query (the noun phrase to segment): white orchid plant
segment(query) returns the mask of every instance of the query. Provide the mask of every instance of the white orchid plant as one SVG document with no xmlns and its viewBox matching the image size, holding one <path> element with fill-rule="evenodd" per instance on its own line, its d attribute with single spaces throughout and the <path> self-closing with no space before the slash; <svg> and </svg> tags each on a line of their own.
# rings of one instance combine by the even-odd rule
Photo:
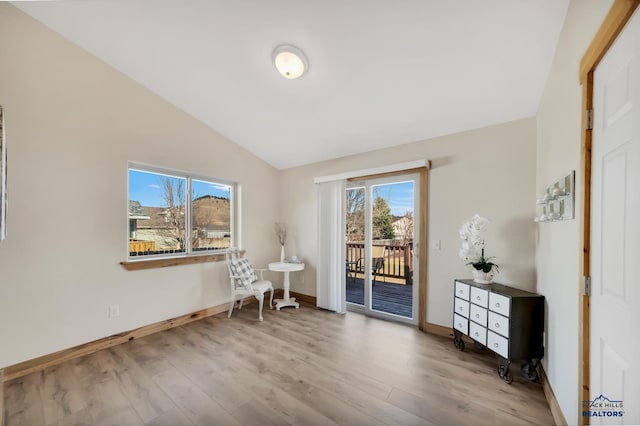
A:
<svg viewBox="0 0 640 426">
<path fill-rule="evenodd" d="M 487 228 L 489 220 L 476 214 L 469 221 L 463 224 L 459 231 L 459 234 L 462 241 L 462 246 L 458 254 L 467 265 L 471 265 L 474 269 L 489 273 L 495 268 L 496 272 L 498 269 L 498 265 L 491 261 L 495 257 L 485 257 L 484 251 L 485 243 L 483 235 Z"/>
</svg>

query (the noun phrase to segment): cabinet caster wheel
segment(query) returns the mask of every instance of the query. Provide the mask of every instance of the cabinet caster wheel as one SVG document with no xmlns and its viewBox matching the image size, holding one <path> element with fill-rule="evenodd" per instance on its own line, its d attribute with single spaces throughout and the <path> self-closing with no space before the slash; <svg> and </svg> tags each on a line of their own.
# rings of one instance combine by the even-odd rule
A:
<svg viewBox="0 0 640 426">
<path fill-rule="evenodd" d="M 537 371 L 535 367 L 530 362 L 526 362 L 522 364 L 521 369 L 521 373 L 523 377 L 530 381 L 534 382 L 538 380 L 539 376 Z"/>
<path fill-rule="evenodd" d="M 454 338 L 454 345 L 459 351 L 463 351 L 465 347 L 465 344 L 462 338 Z"/>
<path fill-rule="evenodd" d="M 513 382 L 513 378 L 510 374 L 507 366 L 501 364 L 497 366 L 497 371 L 499 375 L 502 380 L 509 384 Z"/>
</svg>

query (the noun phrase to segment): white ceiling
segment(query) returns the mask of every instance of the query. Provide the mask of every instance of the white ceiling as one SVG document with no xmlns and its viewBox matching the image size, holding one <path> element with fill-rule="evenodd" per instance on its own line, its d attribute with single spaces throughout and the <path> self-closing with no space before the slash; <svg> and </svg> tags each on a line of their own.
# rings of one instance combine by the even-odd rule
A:
<svg viewBox="0 0 640 426">
<path fill-rule="evenodd" d="M 567 0 L 126 0 L 87 0 L 47 2 L 13 2 L 17 7 L 279 169 L 325 160 L 527 117 L 535 116 L 568 5 Z M 270 59 L 274 47 L 283 43 L 296 45 L 305 52 L 310 64 L 308 73 L 297 80 L 287 80 L 278 74 Z"/>
</svg>

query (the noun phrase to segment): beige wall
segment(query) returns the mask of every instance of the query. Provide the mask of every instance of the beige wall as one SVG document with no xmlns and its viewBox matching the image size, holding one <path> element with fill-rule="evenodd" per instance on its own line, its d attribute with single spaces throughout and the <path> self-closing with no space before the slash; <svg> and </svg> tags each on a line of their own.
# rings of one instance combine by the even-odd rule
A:
<svg viewBox="0 0 640 426">
<path fill-rule="evenodd" d="M 295 254 L 306 259 L 307 267 L 302 275 L 292 277 L 294 290 L 311 295 L 316 295 L 315 267 L 317 256 L 317 217 L 316 190 L 312 181 L 316 177 L 421 159 L 429 159 L 434 164 L 429 174 L 428 203 L 429 241 L 440 240 L 442 249 L 438 251 L 430 250 L 428 256 L 428 322 L 449 326 L 452 322 L 452 283 L 454 278 L 471 278 L 470 268 L 464 265 L 458 256 L 460 245 L 458 228 L 476 212 L 491 219 L 487 240 L 487 255 L 495 255 L 501 271 L 495 280 L 528 290 L 535 289 L 534 257 L 535 244 L 535 120 L 530 118 L 453 135 L 427 140 L 283 171 L 280 175 L 280 197 L 283 209 L 280 215 L 292 232 L 287 248 L 288 255 Z"/>
<path fill-rule="evenodd" d="M 8 150 L 8 235 L 0 246 L 0 367 L 151 323 L 228 301 L 229 291 L 224 262 L 127 272 L 118 264 L 126 258 L 127 224 L 127 161 L 137 161 L 242 183 L 242 222 L 244 246 L 257 264 L 277 257 L 279 248 L 272 231 L 278 209 L 277 171 L 228 140 L 33 20 L 7 3 L 0 3 L 0 103 L 4 107 Z M 120 318 L 108 319 L 108 305 L 120 304 Z"/>
<path fill-rule="evenodd" d="M 579 63 L 595 33 L 613 2 L 609 0 L 582 0 L 571 2 L 557 48 L 551 71 L 537 115 L 537 154 L 536 183 L 537 193 L 541 194 L 545 187 L 572 170 L 577 172 L 576 187 L 580 187 L 581 104 L 581 87 L 578 80 Z M 543 363 L 553 389 L 569 424 L 576 424 L 578 420 L 578 352 L 579 244 L 579 218 L 572 221 L 538 224 L 538 239 L 536 252 L 538 277 L 537 284 L 538 292 L 545 295 L 547 306 L 547 329 L 546 355 Z M 576 206 L 580 206 L 581 198 L 577 193 Z"/>
</svg>

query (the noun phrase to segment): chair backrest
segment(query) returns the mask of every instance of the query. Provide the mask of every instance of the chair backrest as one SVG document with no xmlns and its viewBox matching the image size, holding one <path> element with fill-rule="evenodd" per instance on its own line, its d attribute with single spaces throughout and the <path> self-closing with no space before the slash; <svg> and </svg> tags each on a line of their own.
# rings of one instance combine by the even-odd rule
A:
<svg viewBox="0 0 640 426">
<path fill-rule="evenodd" d="M 372 257 L 372 272 L 375 273 L 379 272 L 380 270 L 384 268 L 384 263 L 385 257 Z M 364 272 L 364 258 L 359 258 L 356 262 L 353 271 L 357 273 L 361 273 Z"/>
<path fill-rule="evenodd" d="M 231 262 L 233 261 L 237 261 L 240 257 L 241 253 L 239 249 L 234 247 L 231 247 L 225 252 L 225 256 L 228 269 L 229 273 L 229 275 L 233 275 L 231 268 Z"/>
<path fill-rule="evenodd" d="M 247 259 L 241 257 L 241 253 L 239 249 L 235 248 L 229 248 L 225 254 L 230 279 L 230 283 L 232 292 L 239 290 L 247 290 L 252 291 L 253 289 L 251 283 L 255 281 L 257 277 L 253 268 Z"/>
<path fill-rule="evenodd" d="M 378 246 L 374 245 L 372 248 L 372 272 L 377 274 L 380 270 L 384 268 L 384 262 L 386 255 L 386 246 Z"/>
<path fill-rule="evenodd" d="M 386 246 L 380 246 L 374 245 L 370 248 L 372 248 L 372 258 L 384 258 L 386 253 Z"/>
<path fill-rule="evenodd" d="M 375 273 L 379 272 L 380 270 L 384 268 L 384 258 L 382 257 L 375 257 L 377 258 L 372 258 L 372 271 Z"/>
</svg>

